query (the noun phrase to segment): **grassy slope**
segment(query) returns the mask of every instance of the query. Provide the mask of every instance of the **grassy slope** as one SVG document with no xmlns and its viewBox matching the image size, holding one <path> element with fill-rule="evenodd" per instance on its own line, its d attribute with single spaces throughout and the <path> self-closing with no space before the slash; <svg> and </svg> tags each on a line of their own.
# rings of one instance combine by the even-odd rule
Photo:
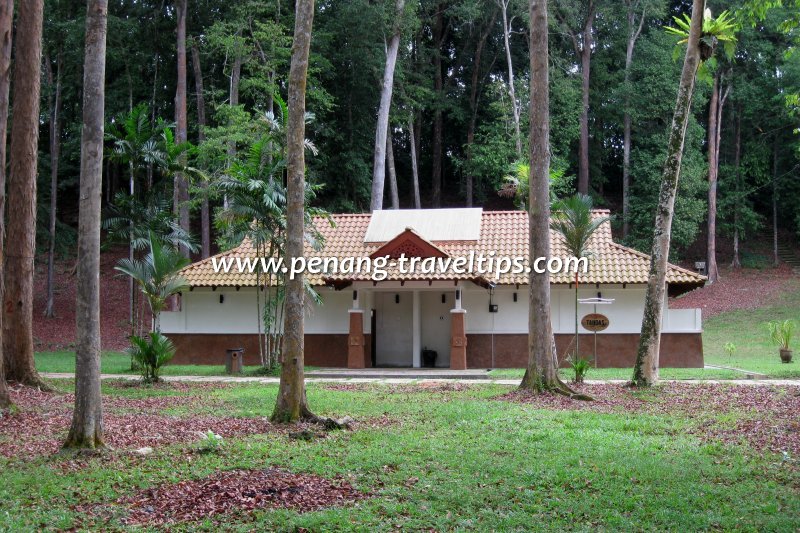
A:
<svg viewBox="0 0 800 533">
<path fill-rule="evenodd" d="M 489 399 L 508 388 L 481 385 L 465 391 L 440 394 L 422 392 L 392 393 L 381 387 L 355 392 L 330 391 L 312 383 L 308 389 L 310 403 L 320 414 L 350 414 L 361 420 L 386 414 L 395 422 L 391 426 L 333 433 L 326 439 L 304 442 L 266 434 L 227 442 L 224 455 L 184 455 L 185 446 L 162 449 L 143 459 L 122 454 L 112 463 L 90 459 L 86 469 L 63 472 L 55 459 L 38 459 L 26 464 L 0 460 L 0 529 L 73 528 L 77 516 L 70 506 L 82 502 L 108 502 L 146 486 L 209 475 L 219 469 L 260 468 L 272 465 L 329 476 L 344 475 L 359 489 L 375 494 L 354 508 L 333 509 L 301 515 L 286 511 L 259 511 L 248 517 L 223 519 L 227 530 L 390 530 L 517 529 L 586 530 L 591 529 L 670 530 L 726 529 L 793 530 L 800 527 L 800 499 L 796 498 L 798 471 L 781 466 L 776 457 L 753 453 L 747 447 L 705 444 L 687 433 L 693 421 L 679 417 L 549 411 Z M 276 386 L 231 386 L 208 393 L 225 401 L 214 409 L 224 415 L 269 416 L 275 401 Z M 126 396 L 169 393 L 153 389 L 105 389 L 108 393 Z M 121 526 L 119 509 L 111 523 L 103 526 L 109 529 Z M 215 530 L 208 522 L 198 529 Z"/>
</svg>

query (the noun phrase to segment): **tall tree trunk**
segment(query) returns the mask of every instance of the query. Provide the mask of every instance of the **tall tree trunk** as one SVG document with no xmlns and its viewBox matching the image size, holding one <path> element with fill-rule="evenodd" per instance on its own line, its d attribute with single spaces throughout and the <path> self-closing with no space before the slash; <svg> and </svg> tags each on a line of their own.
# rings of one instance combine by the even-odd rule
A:
<svg viewBox="0 0 800 533">
<path fill-rule="evenodd" d="M 595 6 L 593 0 L 589 0 L 588 12 L 582 33 L 582 44 L 580 50 L 582 85 L 582 103 L 580 119 L 579 162 L 578 193 L 589 194 L 589 124 L 588 126 L 591 57 L 592 53 L 593 25 L 595 14 Z"/>
<path fill-rule="evenodd" d="M 465 186 L 466 192 L 466 207 L 472 207 L 474 200 L 474 185 L 475 177 L 471 168 L 472 152 L 477 121 L 479 88 L 483 51 L 488 37 L 494 25 L 496 18 L 497 10 L 495 9 L 485 30 L 481 35 L 476 44 L 471 78 L 469 103 L 470 109 L 470 119 L 468 125 L 466 141 L 466 157 L 467 161 L 466 180 Z"/>
<path fill-rule="evenodd" d="M 533 265 L 535 257 L 550 257 L 549 135 L 550 127 L 549 106 L 548 39 L 547 0 L 530 0 L 529 8 L 530 24 L 530 118 L 529 235 L 530 249 L 529 264 Z M 520 388 L 538 392 L 552 391 L 572 395 L 571 391 L 560 380 L 558 374 L 558 364 L 551 318 L 550 291 L 550 277 L 548 272 L 538 274 L 531 272 L 529 284 L 529 307 L 528 364 Z"/>
<path fill-rule="evenodd" d="M 196 40 L 194 40 L 191 47 L 192 55 L 192 61 L 195 83 L 197 112 L 198 120 L 198 143 L 202 143 L 205 138 L 206 116 L 205 112 L 204 91 L 202 72 L 199 49 Z M 206 195 L 204 194 L 201 206 L 201 258 L 208 258 L 211 254 L 210 250 L 211 242 L 211 227 L 209 201 Z M 206 188 L 205 181 L 202 188 Z"/>
<path fill-rule="evenodd" d="M 305 135 L 305 96 L 309 53 L 314 10 L 314 0 L 296 0 L 295 26 L 288 86 L 287 163 L 287 189 L 286 256 L 288 263 L 304 255 L 305 171 L 304 145 Z M 304 339 L 305 293 L 303 274 L 299 273 L 292 279 L 287 279 L 285 286 L 285 311 L 283 357 L 278 394 L 272 420 L 278 422 L 294 422 L 304 418 L 313 418 L 307 403 L 304 378 Z"/>
<path fill-rule="evenodd" d="M 413 114 L 412 114 L 408 125 L 410 140 L 410 144 L 412 172 L 412 180 L 413 186 L 414 204 L 416 209 L 421 209 L 421 203 L 419 183 L 419 178 L 417 152 L 417 145 L 415 131 L 415 125 L 413 119 Z"/>
<path fill-rule="evenodd" d="M 401 37 L 401 23 L 404 7 L 404 0 L 396 0 L 396 17 L 392 35 L 386 50 L 386 60 L 377 119 L 374 150 L 373 175 L 371 198 L 371 211 L 381 210 L 383 206 L 383 199 L 385 184 L 387 139 L 389 124 L 389 117 L 392 99 L 394 74 Z"/>
<path fill-rule="evenodd" d="M 4 265 L 4 257 L 5 213 L 6 151 L 7 126 L 9 111 L 10 65 L 12 42 L 13 0 L 0 0 L 0 302 L 5 302 L 3 277 Z M 0 409 L 9 407 L 11 403 L 6 382 L 4 356 L 4 349 L 2 339 L 4 313 L 0 309 Z"/>
<path fill-rule="evenodd" d="M 674 212 L 674 203 L 680 174 L 685 135 L 691 112 L 691 102 L 695 84 L 695 77 L 700 62 L 699 47 L 704 8 L 704 0 L 694 0 L 688 41 L 668 143 L 668 152 L 663 171 L 655 222 L 654 236 L 643 318 L 632 384 L 639 386 L 651 386 L 659 380 L 659 354 L 662 317 L 665 304 L 666 275 L 670 246 L 672 220 Z"/>
<path fill-rule="evenodd" d="M 734 157 L 735 177 L 735 191 L 734 189 L 735 200 L 733 208 L 734 212 L 733 260 L 732 258 L 731 268 L 736 269 L 741 268 L 739 249 L 739 228 L 740 220 L 739 213 L 740 189 L 740 183 L 741 177 L 740 172 L 741 150 L 741 110 L 737 109 L 736 113 L 735 134 L 735 153 Z"/>
<path fill-rule="evenodd" d="M 717 200 L 718 168 L 717 156 L 718 152 L 717 143 L 719 136 L 717 135 L 718 121 L 719 79 L 719 71 L 714 77 L 709 105 L 707 136 L 708 154 L 708 180 L 709 186 L 708 190 L 707 239 L 707 270 L 709 284 L 717 281 L 719 274 L 716 258 L 716 222 Z"/>
<path fill-rule="evenodd" d="M 47 301 L 44 315 L 49 318 L 54 318 L 54 268 L 57 213 L 58 183 L 58 173 L 60 150 L 60 124 L 61 90 L 62 54 L 59 50 L 56 62 L 56 74 L 55 79 L 49 57 L 45 57 L 46 70 L 48 79 L 50 112 L 49 125 L 49 141 L 51 168 L 49 239 L 47 274 Z"/>
<path fill-rule="evenodd" d="M 386 165 L 389 176 L 391 205 L 393 209 L 399 209 L 399 196 L 397 179 L 393 147 L 393 137 L 390 130 L 387 135 L 386 158 Z"/>
<path fill-rule="evenodd" d="M 234 107 L 239 105 L 239 89 L 241 77 L 242 59 L 237 46 L 237 50 L 231 71 L 229 91 L 229 105 Z M 235 142 L 229 141 L 227 149 L 228 165 L 232 164 L 236 156 L 237 150 Z M 223 198 L 223 208 L 228 209 L 228 199 L 226 193 Z M 235 38 L 239 39 L 239 33 L 238 31 Z"/>
<path fill-rule="evenodd" d="M 187 107 L 187 67 L 186 44 L 186 30 L 187 0 L 176 0 L 175 4 L 177 23 L 177 38 L 176 42 L 177 54 L 177 87 L 175 101 L 176 143 L 184 143 L 188 140 Z M 189 196 L 189 186 L 188 181 L 182 172 L 176 172 L 174 180 L 174 208 L 178 218 L 179 225 L 186 231 L 190 231 Z M 182 246 L 182 253 L 189 258 L 189 249 Z M 183 161 L 185 156 L 180 156 Z"/>
<path fill-rule="evenodd" d="M 507 11 L 510 0 L 496 0 L 501 10 L 503 26 L 503 35 L 507 66 L 508 84 L 508 89 L 512 110 L 512 115 L 515 131 L 515 147 L 518 160 L 522 158 L 522 145 L 520 129 L 520 115 L 517 101 L 515 93 L 513 66 L 510 43 L 511 20 L 509 20 Z"/>
<path fill-rule="evenodd" d="M 778 144 L 777 139 L 773 143 L 773 161 L 772 198 L 772 209 L 773 241 L 773 266 L 778 268 L 780 261 L 778 250 L 778 215 L 777 196 L 778 160 Z"/>
<path fill-rule="evenodd" d="M 643 9 L 637 26 L 636 19 L 636 9 L 639 5 L 637 0 L 627 0 L 628 39 L 626 45 L 626 51 L 624 75 L 625 91 L 625 108 L 623 118 L 623 172 L 622 183 L 623 205 L 623 237 L 627 237 L 630 230 L 630 188 L 631 184 L 630 173 L 630 160 L 632 119 L 630 111 L 630 79 L 633 55 L 636 42 L 641 33 L 645 17 L 645 10 Z"/>
<path fill-rule="evenodd" d="M 10 149 L 10 171 L 8 187 L 8 224 L 5 275 L 5 296 L 4 347 L 7 379 L 31 385 L 44 385 L 36 370 L 33 351 L 32 316 L 36 213 L 36 196 L 40 101 L 40 74 L 42 45 L 43 0 L 29 0 L 19 3 L 17 26 L 13 98 L 14 102 Z"/>
<path fill-rule="evenodd" d="M 77 295 L 76 312 L 76 365 L 75 404 L 70 431 L 64 446 L 71 448 L 95 448 L 104 446 L 100 369 L 100 240 L 104 122 L 106 31 L 109 0 L 88 0 L 86 24 L 86 39 L 83 92 L 83 123 L 81 143 L 80 199 L 78 241 Z"/>
<path fill-rule="evenodd" d="M 441 60 L 444 37 L 444 20 L 443 16 L 444 4 L 437 5 L 433 33 L 434 44 L 436 48 L 433 53 L 434 79 L 434 88 L 435 98 L 433 124 L 432 155 L 432 207 L 440 207 L 442 191 L 443 123 L 442 101 L 443 97 L 442 60 Z"/>
</svg>

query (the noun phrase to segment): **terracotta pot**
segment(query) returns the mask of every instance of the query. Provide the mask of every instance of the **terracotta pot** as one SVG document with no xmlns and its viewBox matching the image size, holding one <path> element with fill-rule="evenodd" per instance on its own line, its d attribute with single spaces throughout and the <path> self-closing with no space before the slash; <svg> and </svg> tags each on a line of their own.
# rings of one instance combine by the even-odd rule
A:
<svg viewBox="0 0 800 533">
<path fill-rule="evenodd" d="M 792 350 L 788 349 L 780 349 L 780 357 L 782 362 L 785 363 L 790 363 L 792 359 L 792 354 L 793 354 Z"/>
</svg>

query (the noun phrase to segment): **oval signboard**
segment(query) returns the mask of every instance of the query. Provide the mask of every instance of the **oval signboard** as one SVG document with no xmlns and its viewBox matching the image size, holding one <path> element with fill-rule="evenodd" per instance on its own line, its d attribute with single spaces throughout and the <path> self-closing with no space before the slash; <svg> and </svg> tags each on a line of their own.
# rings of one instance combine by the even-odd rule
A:
<svg viewBox="0 0 800 533">
<path fill-rule="evenodd" d="M 584 329 L 595 332 L 605 330 L 609 325 L 609 319 L 604 315 L 597 313 L 592 313 L 584 316 L 581 321 L 581 324 Z"/>
</svg>

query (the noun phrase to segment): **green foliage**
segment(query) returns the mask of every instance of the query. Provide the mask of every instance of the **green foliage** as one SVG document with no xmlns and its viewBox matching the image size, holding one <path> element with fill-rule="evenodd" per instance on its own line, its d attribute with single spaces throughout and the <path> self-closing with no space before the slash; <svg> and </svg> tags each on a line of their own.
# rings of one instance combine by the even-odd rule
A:
<svg viewBox="0 0 800 533">
<path fill-rule="evenodd" d="M 199 453 L 219 453 L 224 446 L 225 442 L 222 436 L 215 433 L 211 430 L 209 430 L 205 433 L 201 434 L 200 440 L 197 444 L 197 449 Z"/>
<path fill-rule="evenodd" d="M 568 361 L 572 370 L 573 370 L 574 374 L 573 383 L 583 383 L 586 376 L 591 367 L 591 363 L 590 360 L 580 357 L 575 357 L 571 356 Z"/>
<path fill-rule="evenodd" d="M 579 258 L 588 257 L 591 253 L 587 247 L 593 234 L 605 223 L 610 221 L 610 217 L 592 217 L 592 198 L 582 194 L 576 194 L 567 198 L 558 200 L 552 205 L 551 228 L 563 237 L 567 249 L 572 256 Z"/>
<path fill-rule="evenodd" d="M 159 317 L 164 308 L 169 297 L 189 288 L 188 283 L 179 273 L 191 261 L 175 249 L 163 243 L 151 233 L 148 240 L 149 252 L 141 259 L 120 259 L 115 269 L 131 277 L 138 286 L 148 302 L 154 321 L 154 328 L 156 332 L 160 331 Z"/>
<path fill-rule="evenodd" d="M 734 355 L 737 349 L 737 345 L 731 342 L 728 342 L 724 344 L 723 348 L 728 356 L 729 360 Z"/>
<path fill-rule="evenodd" d="M 141 373 L 143 383 L 154 383 L 160 381 L 160 373 L 161 367 L 171 360 L 174 356 L 176 351 L 175 347 L 171 340 L 158 331 L 153 331 L 143 337 L 134 335 L 130 337 L 131 346 L 129 348 L 128 352 L 131 357 L 139 366 Z"/>
<path fill-rule="evenodd" d="M 118 191 L 107 211 L 102 227 L 108 231 L 105 245 L 122 243 L 130 244 L 135 251 L 143 251 L 149 248 L 151 234 L 159 241 L 166 243 L 175 248 L 184 247 L 192 251 L 196 251 L 198 247 L 195 238 L 178 224 L 172 209 L 172 200 L 157 189 L 146 194 L 142 201 L 124 191 Z"/>
<path fill-rule="evenodd" d="M 797 324 L 794 320 L 789 319 L 781 321 L 771 321 L 766 324 L 766 326 L 769 336 L 770 342 L 781 349 L 790 349 L 791 341 L 792 341 Z"/>
</svg>

